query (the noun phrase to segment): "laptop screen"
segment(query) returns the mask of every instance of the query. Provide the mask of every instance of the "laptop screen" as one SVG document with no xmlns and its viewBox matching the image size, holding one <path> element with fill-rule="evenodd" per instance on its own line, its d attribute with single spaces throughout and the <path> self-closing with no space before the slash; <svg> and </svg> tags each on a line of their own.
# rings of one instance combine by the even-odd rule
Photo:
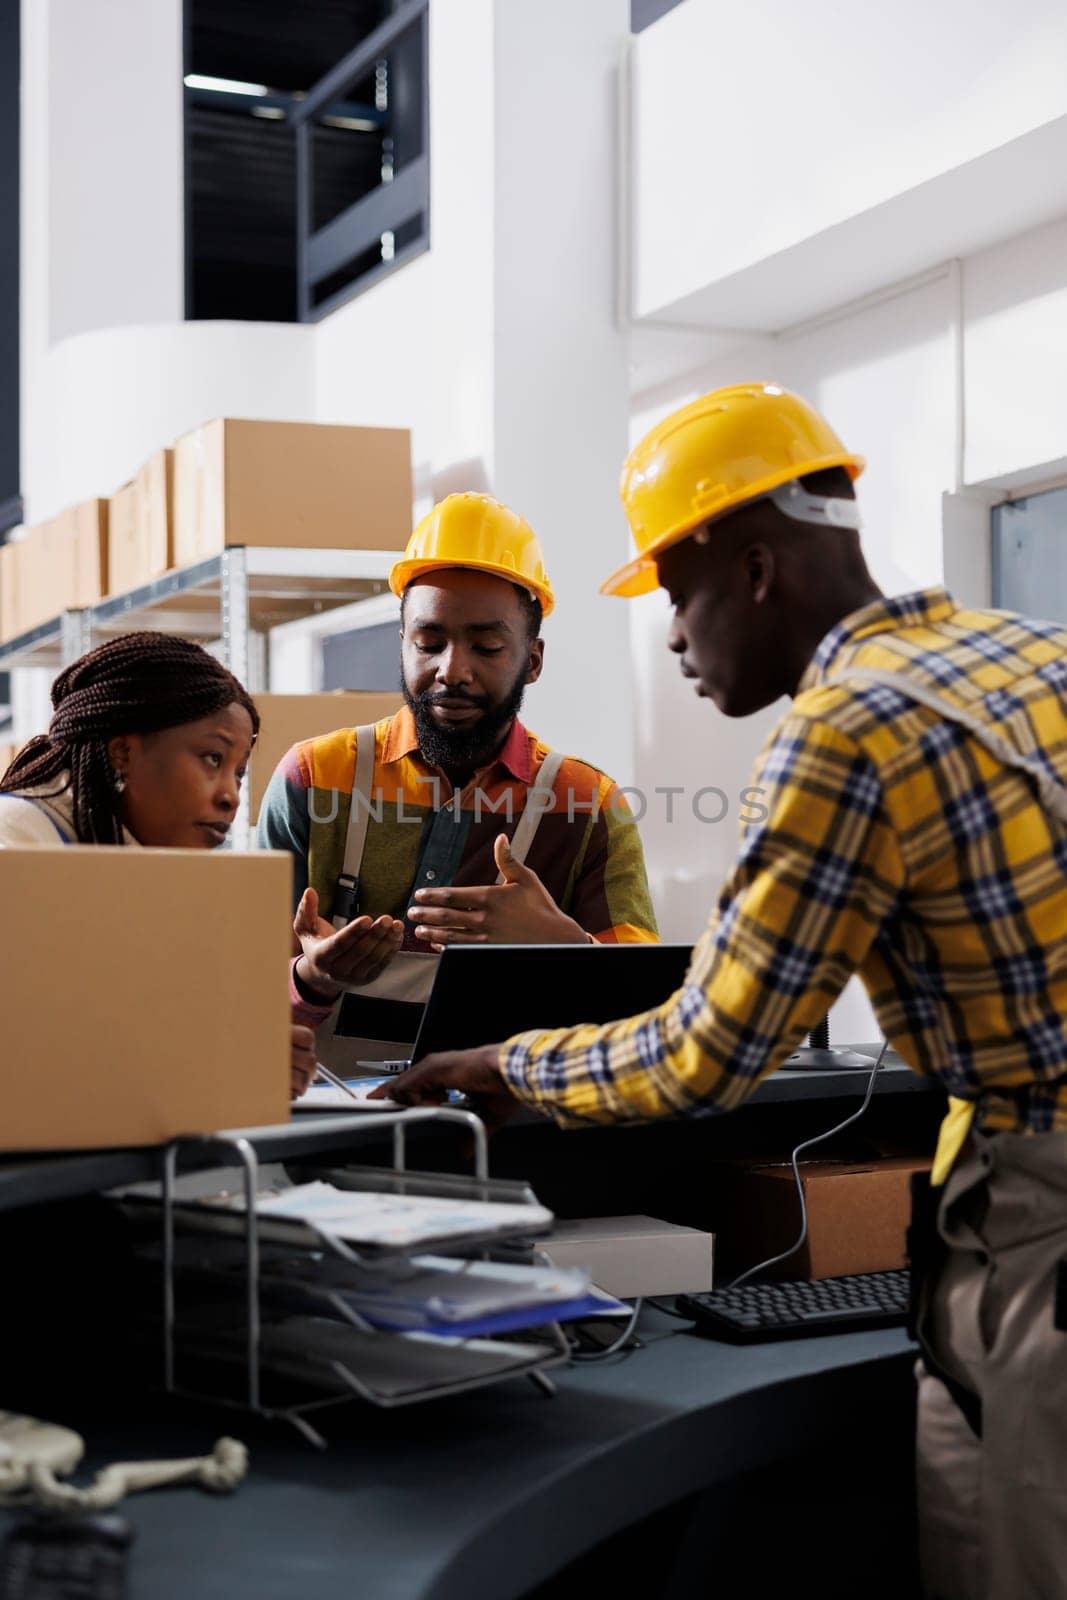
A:
<svg viewBox="0 0 1067 1600">
<path fill-rule="evenodd" d="M 443 1050 L 465 1049 L 500 1041 L 525 1030 L 615 1021 L 661 1005 L 684 983 L 692 947 L 672 944 L 594 945 L 564 945 L 449 947 L 443 951 L 412 1054 L 413 1060 Z"/>
</svg>

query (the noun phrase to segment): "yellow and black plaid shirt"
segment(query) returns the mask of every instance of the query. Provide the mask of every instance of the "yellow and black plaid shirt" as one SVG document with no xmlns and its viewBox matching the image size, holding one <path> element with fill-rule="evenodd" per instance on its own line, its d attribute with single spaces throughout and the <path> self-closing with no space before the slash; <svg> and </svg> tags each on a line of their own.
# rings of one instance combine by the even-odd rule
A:
<svg viewBox="0 0 1067 1600">
<path fill-rule="evenodd" d="M 951 1094 L 976 1103 L 976 1121 L 985 1128 L 1042 1131 L 1067 1126 L 1067 830 L 1041 810 L 1032 779 L 996 760 L 970 732 L 885 685 L 833 684 L 855 666 L 906 675 L 966 710 L 1067 782 L 1067 629 L 1010 615 L 959 609 L 944 589 L 879 601 L 845 619 L 822 640 L 791 705 L 765 746 L 754 775 L 768 818 L 747 830 L 738 860 L 698 944 L 683 988 L 659 1009 L 614 1025 L 522 1034 L 502 1048 L 502 1069 L 515 1094 L 566 1124 L 708 1114 L 736 1108 L 809 1032 L 855 971 L 862 977 L 889 1042 L 916 1071 L 937 1077 Z"/>
</svg>

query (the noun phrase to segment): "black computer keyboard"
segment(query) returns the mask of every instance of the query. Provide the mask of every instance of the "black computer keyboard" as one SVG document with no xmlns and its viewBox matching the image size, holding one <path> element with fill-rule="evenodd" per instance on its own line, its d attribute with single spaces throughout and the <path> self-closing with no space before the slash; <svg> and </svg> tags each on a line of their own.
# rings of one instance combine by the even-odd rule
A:
<svg viewBox="0 0 1067 1600">
<path fill-rule="evenodd" d="M 907 1315 L 910 1273 L 905 1269 L 810 1281 L 754 1282 L 711 1292 L 681 1295 L 676 1302 L 676 1311 L 695 1320 L 697 1332 L 735 1342 L 749 1342 L 808 1336 L 904 1324 Z"/>
</svg>

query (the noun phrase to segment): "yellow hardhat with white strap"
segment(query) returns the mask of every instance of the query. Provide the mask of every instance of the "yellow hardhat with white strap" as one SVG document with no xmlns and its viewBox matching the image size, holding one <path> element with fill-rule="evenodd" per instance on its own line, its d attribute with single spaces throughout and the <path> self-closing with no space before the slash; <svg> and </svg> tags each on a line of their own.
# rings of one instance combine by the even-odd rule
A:
<svg viewBox="0 0 1067 1600">
<path fill-rule="evenodd" d="M 432 571 L 457 567 L 488 573 L 526 589 L 541 602 L 543 617 L 549 615 L 556 601 L 546 570 L 539 540 L 528 522 L 507 506 L 483 493 L 453 493 L 437 504 L 415 527 L 402 558 L 390 570 L 389 586 L 399 597 L 414 579 Z"/>
<path fill-rule="evenodd" d="M 750 383 L 716 390 L 680 409 L 655 426 L 630 453 L 623 467 L 620 494 L 639 554 L 604 582 L 601 592 L 629 597 L 647 593 L 659 586 L 657 558 L 712 518 L 716 519 L 756 499 L 771 498 L 781 511 L 795 520 L 833 526 L 858 528 L 858 512 L 854 501 L 806 494 L 796 480 L 832 467 L 843 467 L 854 480 L 863 471 L 865 459 L 848 451 L 830 425 L 802 398 L 774 384 Z"/>
</svg>

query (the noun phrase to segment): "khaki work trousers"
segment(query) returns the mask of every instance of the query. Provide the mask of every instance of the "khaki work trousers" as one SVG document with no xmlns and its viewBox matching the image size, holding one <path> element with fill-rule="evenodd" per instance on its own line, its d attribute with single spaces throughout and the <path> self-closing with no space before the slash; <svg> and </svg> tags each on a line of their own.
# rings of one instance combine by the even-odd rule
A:
<svg viewBox="0 0 1067 1600">
<path fill-rule="evenodd" d="M 923 1584 L 930 1600 L 1067 1600 L 1067 1334 L 1053 1325 L 1057 1263 L 1067 1257 L 1067 1133 L 1028 1135 L 974 1133 L 945 1186 L 937 1223 L 949 1255 L 927 1294 L 920 1330 L 932 1356 L 949 1377 L 982 1400 L 982 1438 L 975 1435 L 943 1384 L 919 1364 L 917 1488 Z"/>
</svg>

